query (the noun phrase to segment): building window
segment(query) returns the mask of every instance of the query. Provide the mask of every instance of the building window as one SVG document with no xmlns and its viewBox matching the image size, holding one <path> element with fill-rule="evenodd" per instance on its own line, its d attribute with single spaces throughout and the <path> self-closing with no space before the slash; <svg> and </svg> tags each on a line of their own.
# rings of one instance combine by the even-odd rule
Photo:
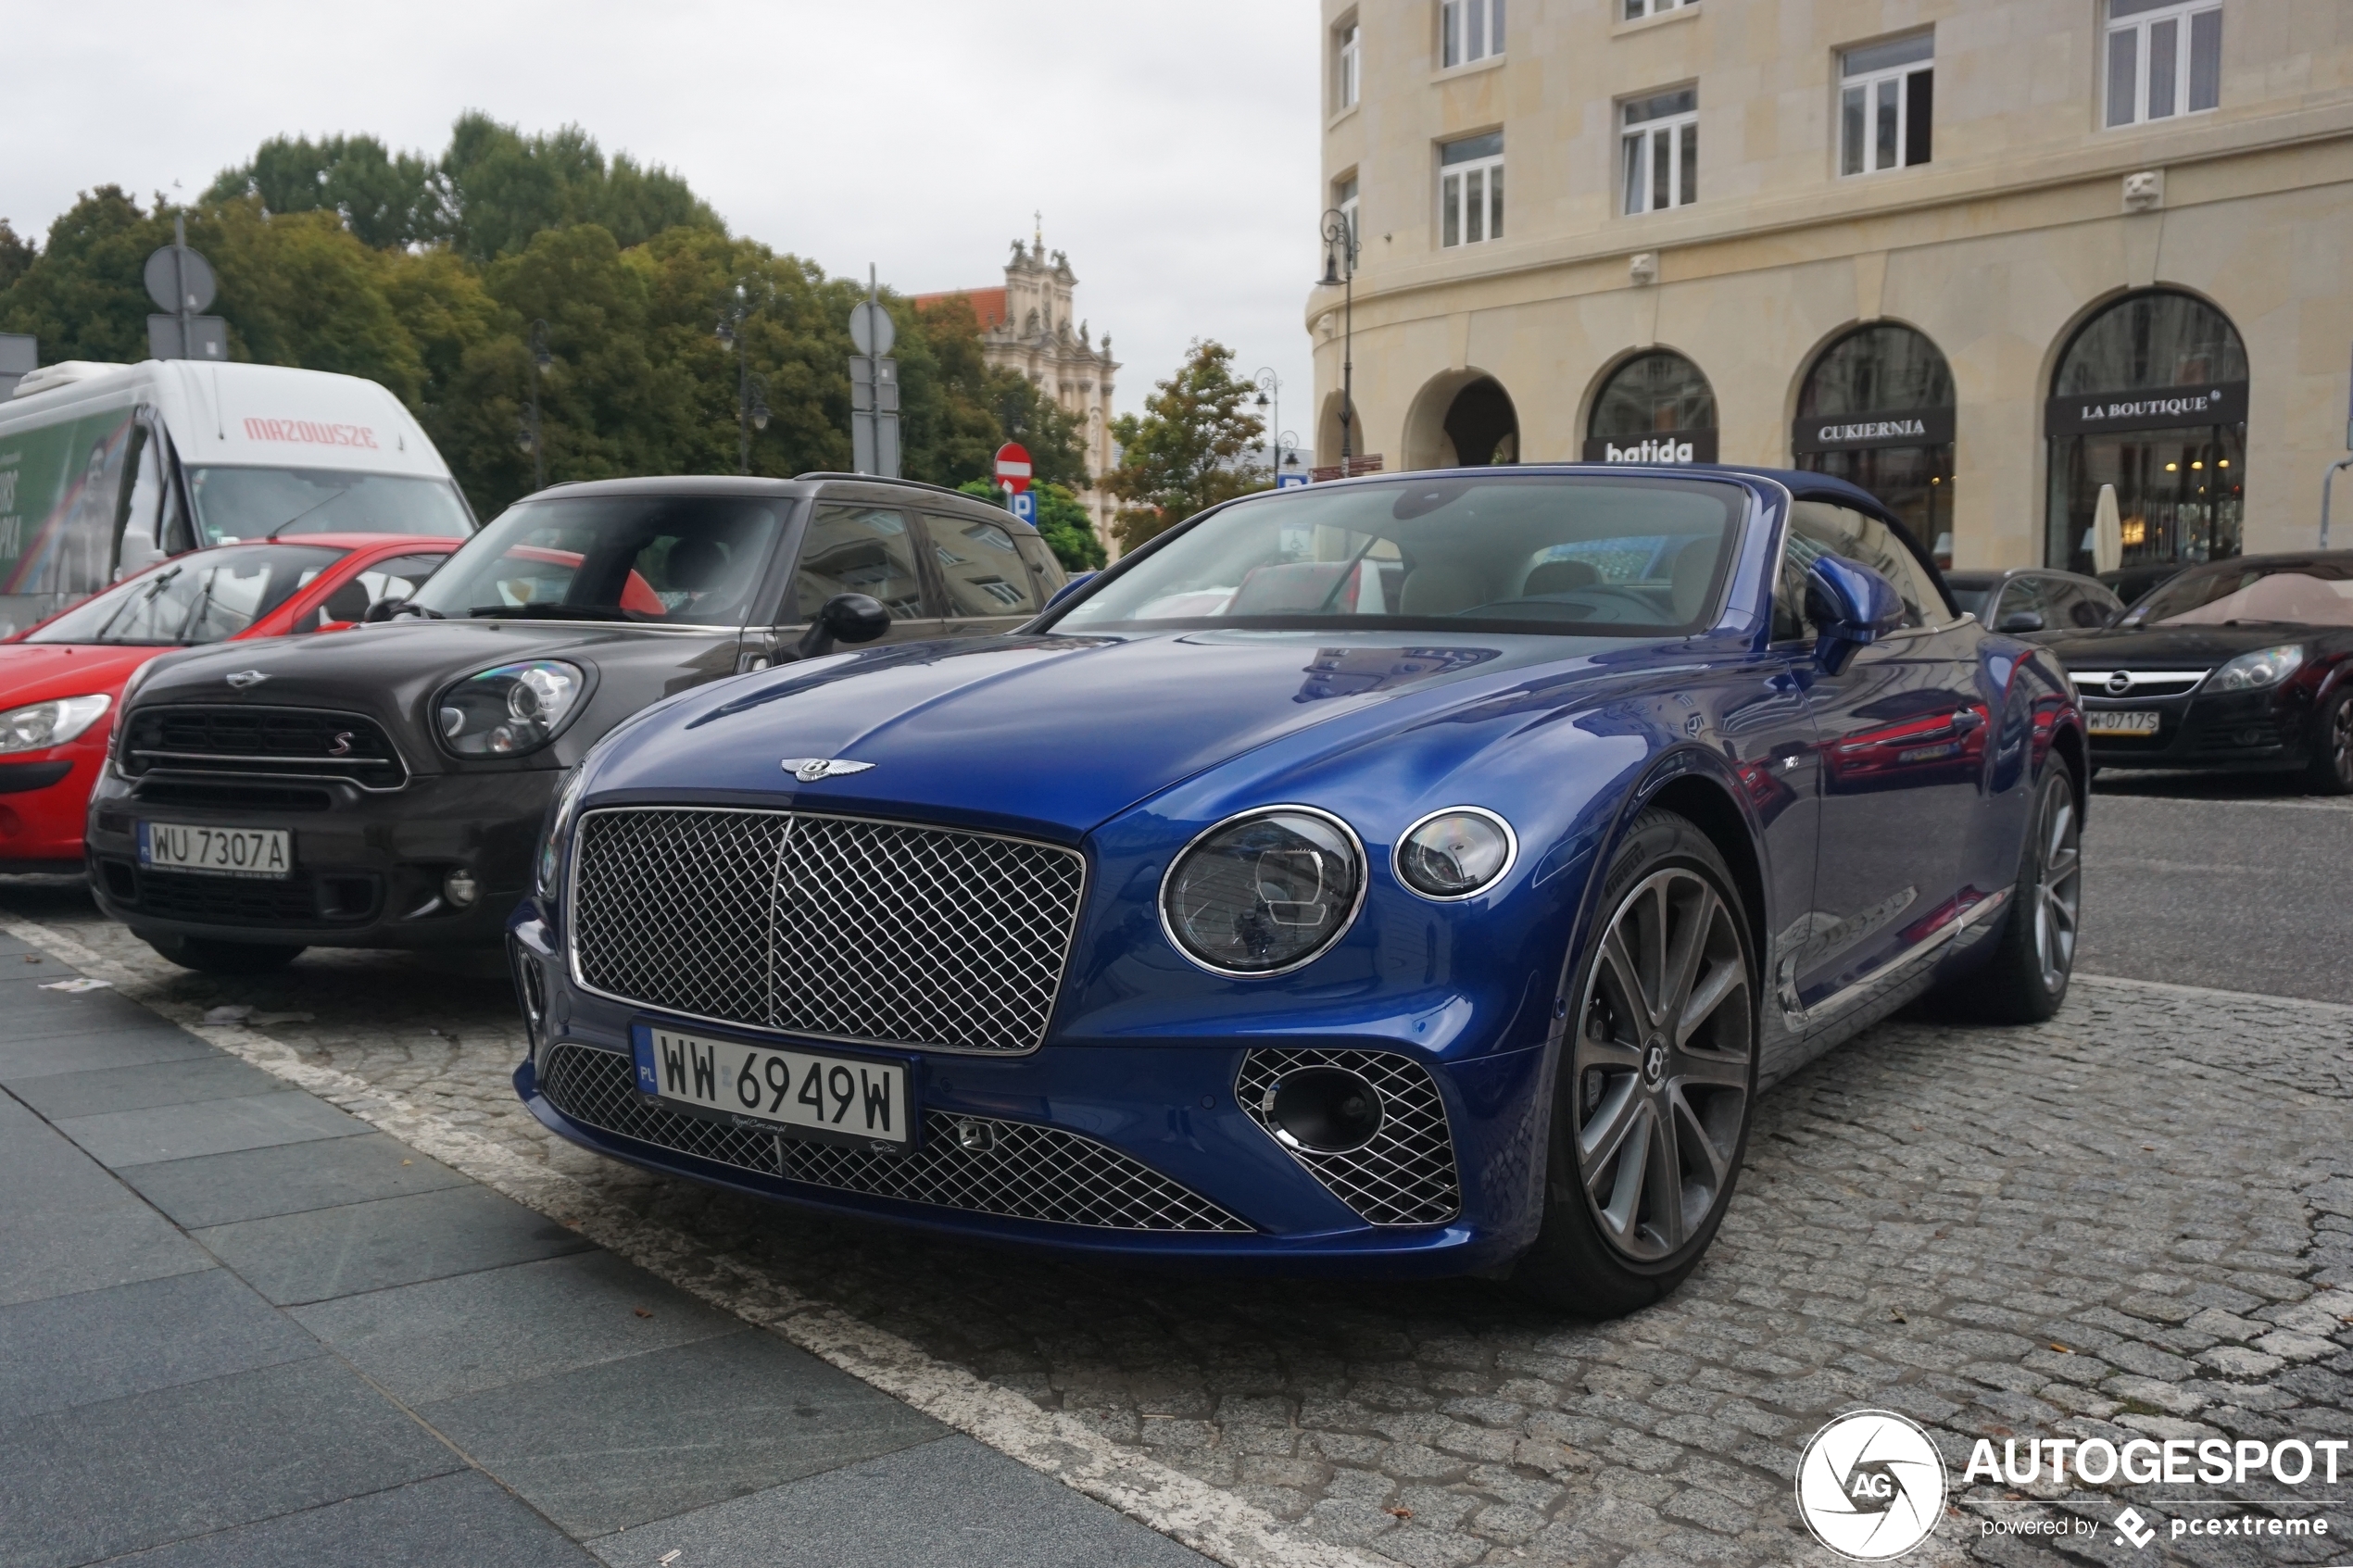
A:
<svg viewBox="0 0 2353 1568">
<path fill-rule="evenodd" d="M 1842 56 L 1841 127 L 1843 175 L 1856 175 L 1927 163 L 1931 157 L 1933 82 L 1933 33 L 1922 33 L 1906 39 L 1845 51 Z"/>
<path fill-rule="evenodd" d="M 1441 144 L 1441 245 L 1447 247 L 1498 240 L 1504 235 L 1504 135 L 1499 132 Z"/>
<path fill-rule="evenodd" d="M 2219 104 L 2221 27 L 2220 0 L 2108 0 L 2108 20 L 2106 39 L 2107 126 L 2114 128 L 2214 109 Z"/>
<path fill-rule="evenodd" d="M 1951 565 L 1956 394 L 1948 362 L 1933 342 L 1907 326 L 1881 322 L 1857 328 L 1829 346 L 1815 361 L 1801 387 L 1791 443 L 1796 467 L 1847 479 L 1878 497 L 1944 567 Z"/>
<path fill-rule="evenodd" d="M 1341 215 L 1346 225 L 1352 251 L 1360 244 L 1360 229 L 1358 218 L 1360 179 L 1353 173 L 1335 183 L 1333 189 L 1334 206 Z"/>
<path fill-rule="evenodd" d="M 1617 366 L 1597 392 L 1590 417 L 1584 457 L 1590 462 L 1652 464 L 1713 463 L 1718 458 L 1716 407 L 1710 383 L 1695 364 L 1676 352 L 1655 349 Z"/>
<path fill-rule="evenodd" d="M 1361 86 L 1361 27 L 1353 18 L 1335 31 L 1333 108 L 1334 114 L 1354 107 L 1359 101 Z"/>
<path fill-rule="evenodd" d="M 1662 15 L 1686 5 L 1697 5 L 1699 0 L 1623 0 L 1623 19 L 1627 20 L 1640 19 L 1646 17 Z"/>
<path fill-rule="evenodd" d="M 1624 213 L 1633 215 L 1692 203 L 1696 194 L 1697 125 L 1696 88 L 1687 88 L 1624 103 L 1622 107 L 1623 142 Z"/>
<path fill-rule="evenodd" d="M 1505 0 L 1442 0 L 1441 10 L 1441 58 L 1446 69 L 1466 64 L 1504 53 L 1505 34 Z"/>
</svg>

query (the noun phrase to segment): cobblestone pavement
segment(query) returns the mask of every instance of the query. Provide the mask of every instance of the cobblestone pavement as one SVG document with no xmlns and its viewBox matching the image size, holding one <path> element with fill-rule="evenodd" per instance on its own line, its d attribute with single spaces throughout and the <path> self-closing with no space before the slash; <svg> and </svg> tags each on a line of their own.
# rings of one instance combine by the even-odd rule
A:
<svg viewBox="0 0 2353 1568">
<path fill-rule="evenodd" d="M 601 1194 L 925 1348 L 1329 1538 L 1409 1563 L 1764 1564 L 1823 1560 L 1799 1528 L 1789 1495 L 1799 1448 L 1831 1413 L 1865 1404 L 1904 1411 L 1931 1428 L 1958 1474 L 1978 1436 L 2353 1437 L 2353 1009 L 2089 979 L 2052 1024 L 2006 1032 L 1895 1022 L 1829 1057 L 1763 1099 L 1743 1185 L 1709 1260 L 1671 1301 L 1616 1324 L 1566 1323 L 1479 1282 L 1395 1287 L 1180 1281 L 917 1241 L 799 1217 L 610 1164 L 551 1139 L 514 1103 L 508 1077 L 522 1044 L 497 964 L 438 964 L 386 954 L 314 954 L 271 982 L 223 982 L 177 972 L 94 915 L 76 890 L 0 894 L 0 912 L 48 923 L 145 974 L 147 996 L 250 1010 L 247 1025 L 593 1184 Z M 2055 1546 L 1982 1535 L 1983 1519 L 2028 1515 L 2056 1489 L 1970 1487 L 1919 1562 L 2353 1562 L 2353 1465 L 2348 1465 L 2326 1542 L 2180 1542 L 2133 1552 L 2105 1528 Z M 2122 1488 L 2065 1494 L 2104 1527 L 2127 1498 L 2158 1519 L 2180 1512 Z"/>
</svg>

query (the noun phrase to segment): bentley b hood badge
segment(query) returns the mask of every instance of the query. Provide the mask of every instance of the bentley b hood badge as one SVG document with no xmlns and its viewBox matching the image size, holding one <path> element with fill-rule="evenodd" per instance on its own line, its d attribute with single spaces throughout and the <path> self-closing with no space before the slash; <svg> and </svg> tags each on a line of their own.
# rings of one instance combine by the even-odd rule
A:
<svg viewBox="0 0 2353 1568">
<path fill-rule="evenodd" d="M 271 678 L 267 674 L 254 669 L 230 674 L 224 678 L 233 689 L 244 690 L 258 684 Z"/>
<path fill-rule="evenodd" d="M 782 760 L 782 767 L 801 782 L 815 782 L 825 778 L 853 774 L 870 770 L 875 764 L 842 759 L 787 759 Z"/>
</svg>

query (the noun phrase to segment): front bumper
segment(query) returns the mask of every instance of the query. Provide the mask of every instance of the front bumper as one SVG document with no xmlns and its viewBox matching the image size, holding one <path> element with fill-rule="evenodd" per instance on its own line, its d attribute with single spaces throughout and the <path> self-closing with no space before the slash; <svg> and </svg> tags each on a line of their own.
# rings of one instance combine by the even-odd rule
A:
<svg viewBox="0 0 2353 1568">
<path fill-rule="evenodd" d="M 1460 1206 L 1442 1223 L 1367 1223 L 1362 1190 L 1290 1155 L 1238 1101 L 1237 1087 L 1257 1040 L 1138 1045 L 1050 1043 L 1030 1054 L 1007 1057 L 895 1051 L 873 1053 L 811 1041 L 803 1048 L 907 1062 L 925 1124 L 920 1179 L 873 1162 L 916 1160 L 917 1154 L 800 1157 L 823 1145 L 777 1146 L 772 1136 L 671 1113 L 630 1085 L 630 1026 L 643 1021 L 749 1038 L 756 1031 L 707 1029 L 577 990 L 544 924 L 525 912 L 515 921 L 510 947 L 534 1049 L 514 1075 L 517 1092 L 537 1119 L 565 1138 L 613 1158 L 809 1210 L 889 1223 L 945 1236 L 1218 1272 L 1395 1278 L 1442 1277 L 1496 1270 L 1529 1246 L 1536 1232 L 1546 1050 L 1525 1049 L 1457 1063 L 1346 1036 L 1283 1040 L 1284 1051 L 1365 1047 L 1419 1059 L 1415 1070 L 1441 1097 Z M 1055 1223 L 1003 1211 L 988 1196 L 1008 1189 L 991 1155 L 961 1151 L 954 1130 L 976 1122 L 1077 1148 L 1051 1180 L 1159 1185 L 1151 1201 L 1124 1205 L 1125 1211 L 1185 1212 L 1189 1222 Z M 583 1067 L 596 1071 L 597 1093 L 583 1092 Z"/>
<path fill-rule="evenodd" d="M 2217 771 L 2268 771 L 2303 768 L 2309 757 L 2313 709 L 2309 694 L 2292 686 L 2259 691 L 2142 698 L 2108 699 L 2092 693 L 2082 694 L 2091 763 L 2106 768 Z M 2103 712 L 2158 712 L 2159 731 L 2151 737 L 2104 736 L 2095 728 Z"/>
<path fill-rule="evenodd" d="M 559 773 L 544 771 L 416 775 L 397 791 L 370 792 L 338 780 L 192 779 L 151 773 L 134 782 L 106 772 L 90 800 L 86 830 L 87 861 L 93 893 L 103 910 L 143 935 L 181 935 L 267 944 L 399 948 L 495 945 L 527 885 L 528 869 Z M 137 825 L 142 820 L 215 827 L 286 829 L 292 834 L 294 874 L 283 880 L 242 879 L 153 871 L 139 864 Z M 471 907 L 457 908 L 445 894 L 445 879 L 456 870 L 470 873 L 479 893 Z"/>
<path fill-rule="evenodd" d="M 37 752 L 9 754 L 0 759 L 0 872 L 79 872 L 83 859 L 83 827 L 88 798 L 105 763 L 104 731 L 96 737 Z"/>
</svg>

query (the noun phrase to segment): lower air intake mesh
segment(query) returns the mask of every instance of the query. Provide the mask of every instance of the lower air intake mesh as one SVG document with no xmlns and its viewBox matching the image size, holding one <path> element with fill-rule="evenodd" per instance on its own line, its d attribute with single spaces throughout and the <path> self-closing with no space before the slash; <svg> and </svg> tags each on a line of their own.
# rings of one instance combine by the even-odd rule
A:
<svg viewBox="0 0 2353 1568">
<path fill-rule="evenodd" d="M 1378 1225 L 1417 1225 L 1448 1223 L 1460 1213 L 1459 1181 L 1444 1105 L 1433 1079 L 1421 1064 L 1399 1054 L 1349 1049 L 1252 1050 L 1248 1053 L 1237 1084 L 1237 1098 L 1254 1121 L 1274 1135 L 1264 1105 L 1268 1092 L 1287 1071 L 1334 1066 L 1355 1073 L 1371 1085 L 1380 1097 L 1383 1117 L 1379 1131 L 1363 1148 L 1338 1154 L 1283 1147 L 1330 1192 L 1368 1223 Z"/>
</svg>

